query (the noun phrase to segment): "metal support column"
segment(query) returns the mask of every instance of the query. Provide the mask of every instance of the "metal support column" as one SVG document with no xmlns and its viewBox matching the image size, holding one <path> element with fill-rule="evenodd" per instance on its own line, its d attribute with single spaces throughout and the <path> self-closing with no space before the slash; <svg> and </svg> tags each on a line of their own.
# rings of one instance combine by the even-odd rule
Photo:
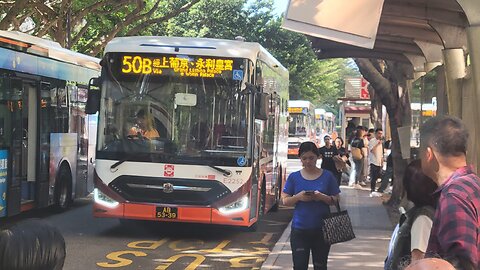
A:
<svg viewBox="0 0 480 270">
<path fill-rule="evenodd" d="M 470 141 L 474 145 L 469 149 L 468 162 L 475 165 L 475 166 L 478 171 L 480 164 L 480 159 L 476 157 L 480 150 L 480 132 L 478 132 L 480 128 L 475 128 L 478 123 L 478 119 L 480 119 L 480 109 L 477 108 L 480 103 L 480 36 L 480 26 L 478 25 L 476 26 L 471 26 L 466 28 L 467 34 L 469 54 L 470 58 L 471 70 L 471 77 L 473 81 L 474 89 L 475 103 L 477 106 L 474 106 L 474 111 L 470 114 L 474 114 L 476 121 L 467 121 L 466 125 L 473 125 L 474 131 L 471 131 L 471 137 Z"/>
<path fill-rule="evenodd" d="M 457 117 L 462 118 L 462 101 L 463 79 L 466 75 L 465 58 L 463 49 L 459 48 L 457 49 L 447 49 L 443 50 L 443 54 L 445 63 L 445 71 L 447 87 L 447 92 L 448 108 L 449 114 Z"/>
</svg>

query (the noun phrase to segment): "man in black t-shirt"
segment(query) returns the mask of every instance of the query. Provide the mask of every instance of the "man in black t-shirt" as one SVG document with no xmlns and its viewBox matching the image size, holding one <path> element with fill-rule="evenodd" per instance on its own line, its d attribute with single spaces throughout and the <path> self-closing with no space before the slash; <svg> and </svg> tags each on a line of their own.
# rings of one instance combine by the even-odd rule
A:
<svg viewBox="0 0 480 270">
<path fill-rule="evenodd" d="M 337 172 L 335 165 L 333 157 L 337 155 L 338 155 L 336 147 L 331 143 L 331 139 L 328 135 L 324 137 L 325 146 L 321 147 L 319 150 L 320 154 L 322 158 L 321 168 L 327 170 L 331 171 L 335 176 L 336 170 Z"/>
</svg>

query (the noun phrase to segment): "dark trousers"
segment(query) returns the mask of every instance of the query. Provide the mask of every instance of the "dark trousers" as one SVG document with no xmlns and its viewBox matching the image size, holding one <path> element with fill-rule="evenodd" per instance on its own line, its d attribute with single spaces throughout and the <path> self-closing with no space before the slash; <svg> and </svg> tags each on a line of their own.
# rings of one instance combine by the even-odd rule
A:
<svg viewBox="0 0 480 270">
<path fill-rule="evenodd" d="M 388 187 L 390 178 L 394 179 L 393 178 L 393 167 L 387 167 L 385 172 L 382 176 L 381 186 L 379 187 L 378 192 L 379 192 L 383 193 L 387 187 Z"/>
<path fill-rule="evenodd" d="M 338 185 L 340 188 L 342 177 L 342 171 L 340 171 L 336 170 L 334 173 L 335 176 L 337 180 Z"/>
<path fill-rule="evenodd" d="M 371 192 L 374 192 L 376 188 L 376 185 L 377 179 L 381 177 L 381 167 L 379 166 L 373 165 L 375 164 L 370 164 L 370 174 L 371 188 Z"/>
<path fill-rule="evenodd" d="M 325 243 L 321 229 L 309 230 L 292 229 L 290 240 L 293 258 L 294 270 L 307 270 L 309 261 L 310 251 L 312 254 L 312 259 L 314 267 L 314 270 L 327 270 L 327 264 L 328 256 L 330 249 L 330 245 Z"/>
</svg>

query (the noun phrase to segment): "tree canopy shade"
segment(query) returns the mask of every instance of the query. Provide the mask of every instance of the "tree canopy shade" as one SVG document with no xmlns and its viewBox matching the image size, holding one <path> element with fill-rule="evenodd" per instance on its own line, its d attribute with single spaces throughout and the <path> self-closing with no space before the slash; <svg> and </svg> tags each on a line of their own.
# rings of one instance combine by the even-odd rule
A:
<svg viewBox="0 0 480 270">
<path fill-rule="evenodd" d="M 41 1 L 19 0 L 15 1 L 3 1 L 0 7 L 0 14 L 2 18 L 0 22 L 0 30 L 15 30 L 28 33 L 40 37 L 49 37 L 64 47 L 71 48 L 80 52 L 97 56 L 109 41 L 118 35 L 137 35 L 143 29 L 150 25 L 165 22 L 190 8 L 201 0 L 180 0 L 176 1 L 156 0 L 137 0 L 133 1 L 127 0 L 79 0 Z"/>
<path fill-rule="evenodd" d="M 337 113 L 337 98 L 344 96 L 344 75 L 360 75 L 348 59 L 340 59 L 318 60 L 310 40 L 304 35 L 281 28 L 281 19 L 273 14 L 273 3 L 269 0 L 252 1 L 234 0 L 230 1 L 220 0 L 204 0 L 185 12 L 169 21 L 166 27 L 156 26 L 156 32 L 152 34 L 159 35 L 189 36 L 232 39 L 238 36 L 242 36 L 248 41 L 260 43 L 276 57 L 290 71 L 290 99 L 300 99 L 312 101 L 316 105 Z"/>
<path fill-rule="evenodd" d="M 40 37 L 47 37 L 66 47 L 82 53 L 100 57 L 103 49 L 108 42 L 116 36 L 145 35 L 202 37 L 232 39 L 242 35 L 247 41 L 258 42 L 268 49 L 290 72 L 290 98 L 310 100 L 316 105 L 331 111 L 337 112 L 337 98 L 343 96 L 344 86 L 343 78 L 346 74 L 351 75 L 358 72 L 344 59 L 318 60 L 309 40 L 304 35 L 280 28 L 281 19 L 273 12 L 273 0 L 248 1 L 244 0 L 180 0 L 176 1 L 160 0 L 99 0 L 28 1 L 24 0 L 4 1 L 0 7 L 0 29 L 21 31 Z"/>
</svg>

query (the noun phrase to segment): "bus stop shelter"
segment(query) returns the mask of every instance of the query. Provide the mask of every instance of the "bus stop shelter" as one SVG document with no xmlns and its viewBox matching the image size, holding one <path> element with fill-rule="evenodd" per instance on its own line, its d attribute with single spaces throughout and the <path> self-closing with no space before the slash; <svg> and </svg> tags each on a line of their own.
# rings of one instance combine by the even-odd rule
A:
<svg viewBox="0 0 480 270">
<path fill-rule="evenodd" d="M 480 1 L 476 0 L 329 0 L 318 1 L 291 0 L 285 15 L 284 28 L 303 33 L 311 37 L 312 44 L 320 59 L 335 58 L 361 58 L 380 59 L 408 64 L 412 67 L 410 77 L 414 82 L 435 68 L 439 75 L 437 81 L 438 114 L 448 114 L 458 116 L 466 123 L 471 135 L 468 159 L 478 169 L 480 164 L 476 154 L 480 149 L 480 128 L 476 119 L 480 119 L 480 111 L 477 107 L 480 102 Z"/>
</svg>

